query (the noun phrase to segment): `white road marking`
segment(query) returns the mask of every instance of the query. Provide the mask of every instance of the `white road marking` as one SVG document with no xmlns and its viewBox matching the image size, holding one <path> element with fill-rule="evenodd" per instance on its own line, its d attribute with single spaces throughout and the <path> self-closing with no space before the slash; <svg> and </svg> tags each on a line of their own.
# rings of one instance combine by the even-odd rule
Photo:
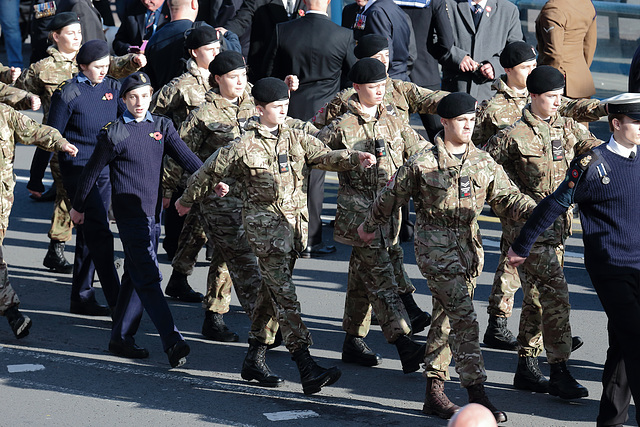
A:
<svg viewBox="0 0 640 427">
<path fill-rule="evenodd" d="M 264 413 L 265 417 L 271 421 L 279 421 L 299 419 L 314 417 L 319 417 L 319 414 L 311 410 L 299 410 L 295 411 L 286 411 L 270 413 Z"/>
<path fill-rule="evenodd" d="M 8 365 L 7 368 L 9 373 L 31 372 L 34 371 L 44 370 L 46 368 L 42 365 L 38 364 L 22 364 L 18 365 Z"/>
</svg>

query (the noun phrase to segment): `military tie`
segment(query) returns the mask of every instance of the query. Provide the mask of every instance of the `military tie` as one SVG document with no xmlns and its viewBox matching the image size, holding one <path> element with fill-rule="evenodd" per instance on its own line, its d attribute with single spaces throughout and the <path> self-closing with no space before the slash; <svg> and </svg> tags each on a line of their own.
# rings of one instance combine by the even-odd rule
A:
<svg viewBox="0 0 640 427">
<path fill-rule="evenodd" d="M 477 29 L 479 25 L 479 23 L 482 17 L 483 9 L 479 4 L 474 4 L 473 7 L 473 19 L 476 30 Z"/>
</svg>

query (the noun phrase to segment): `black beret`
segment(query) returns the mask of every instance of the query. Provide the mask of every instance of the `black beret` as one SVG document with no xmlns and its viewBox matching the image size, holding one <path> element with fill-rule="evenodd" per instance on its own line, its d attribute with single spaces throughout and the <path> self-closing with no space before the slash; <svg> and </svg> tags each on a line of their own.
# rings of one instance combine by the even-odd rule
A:
<svg viewBox="0 0 640 427">
<path fill-rule="evenodd" d="M 500 63 L 503 68 L 512 68 L 524 62 L 528 61 L 535 60 L 537 56 L 534 47 L 522 41 L 515 41 L 517 42 L 510 43 L 504 48 L 500 55 Z"/>
<path fill-rule="evenodd" d="M 185 37 L 185 41 L 184 45 L 185 49 L 196 49 L 209 44 L 219 41 L 218 32 L 212 27 L 208 25 L 201 25 L 201 26 L 188 30 Z"/>
<path fill-rule="evenodd" d="M 55 31 L 74 23 L 80 23 L 79 17 L 76 13 L 72 12 L 63 12 L 56 14 L 53 18 L 49 23 L 46 28 L 47 31 Z"/>
<path fill-rule="evenodd" d="M 636 120 L 640 120 L 640 93 L 624 93 L 601 101 L 601 103 L 606 103 L 608 106 L 608 110 L 609 114 L 622 114 Z"/>
<path fill-rule="evenodd" d="M 282 80 L 272 77 L 268 77 L 260 79 L 256 82 L 252 89 L 252 95 L 257 102 L 269 103 L 277 101 L 284 100 L 289 98 L 289 88 Z"/>
<path fill-rule="evenodd" d="M 359 59 L 375 56 L 379 52 L 386 49 L 389 49 L 388 41 L 386 37 L 376 34 L 369 34 L 362 37 L 358 42 L 354 50 L 355 57 Z"/>
<path fill-rule="evenodd" d="M 211 62 L 208 67 L 211 75 L 217 75 L 221 76 L 227 73 L 240 68 L 246 68 L 246 64 L 244 58 L 241 53 L 229 50 L 227 50 L 218 54 Z"/>
<path fill-rule="evenodd" d="M 349 72 L 348 77 L 353 83 L 360 84 L 375 83 L 386 80 L 387 76 L 386 70 L 384 64 L 379 60 L 367 57 L 359 60 L 356 62 Z"/>
<path fill-rule="evenodd" d="M 562 89 L 565 87 L 565 82 L 564 75 L 557 69 L 548 65 L 542 65 L 534 69 L 527 78 L 526 83 L 529 93 L 534 94 L 540 94 L 551 91 Z"/>
<path fill-rule="evenodd" d="M 477 106 L 477 102 L 475 98 L 464 92 L 454 92 L 446 96 L 438 103 L 437 110 L 437 114 L 444 118 L 449 119 L 457 117 L 464 114 L 475 113 Z"/>
<path fill-rule="evenodd" d="M 92 62 L 110 55 L 110 50 L 107 42 L 99 39 L 95 39 L 89 41 L 82 45 L 76 57 L 76 61 L 78 64 L 82 64 L 86 65 Z"/>
<path fill-rule="evenodd" d="M 120 96 L 123 97 L 127 94 L 126 93 L 134 89 L 144 86 L 151 86 L 151 83 L 149 77 L 146 73 L 138 71 L 128 76 L 123 82 L 120 91 Z"/>
</svg>

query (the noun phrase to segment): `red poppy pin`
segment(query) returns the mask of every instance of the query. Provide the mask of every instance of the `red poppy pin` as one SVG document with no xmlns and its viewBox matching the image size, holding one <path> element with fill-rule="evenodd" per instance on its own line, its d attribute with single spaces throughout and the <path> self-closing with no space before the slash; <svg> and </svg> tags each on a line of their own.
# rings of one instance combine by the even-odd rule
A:
<svg viewBox="0 0 640 427">
<path fill-rule="evenodd" d="M 305 16 L 305 11 L 301 9 L 299 9 L 298 12 L 298 14 L 300 17 Z"/>
<path fill-rule="evenodd" d="M 163 136 L 160 132 L 153 132 L 155 133 L 150 133 L 149 136 L 156 140 L 156 141 L 161 142 L 161 140 Z"/>
<path fill-rule="evenodd" d="M 113 99 L 113 94 L 111 93 L 105 93 L 105 94 L 102 98 L 102 100 L 106 100 L 109 101 Z"/>
<path fill-rule="evenodd" d="M 485 11 L 486 9 L 487 15 L 488 17 L 492 9 L 490 6 L 486 6 Z"/>
</svg>

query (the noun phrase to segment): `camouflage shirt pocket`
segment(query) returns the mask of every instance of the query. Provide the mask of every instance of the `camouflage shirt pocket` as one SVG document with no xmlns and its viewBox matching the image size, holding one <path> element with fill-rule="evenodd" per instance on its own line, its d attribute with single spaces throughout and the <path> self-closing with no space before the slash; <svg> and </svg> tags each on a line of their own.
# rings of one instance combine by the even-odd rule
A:
<svg viewBox="0 0 640 427">
<path fill-rule="evenodd" d="M 518 173 L 521 177 L 521 181 L 529 183 L 530 188 L 535 189 L 539 187 L 543 181 L 544 177 L 549 173 L 549 167 L 546 154 L 546 149 L 534 138 L 531 143 L 518 145 L 518 149 L 521 155 L 521 159 L 519 161 Z"/>
</svg>

